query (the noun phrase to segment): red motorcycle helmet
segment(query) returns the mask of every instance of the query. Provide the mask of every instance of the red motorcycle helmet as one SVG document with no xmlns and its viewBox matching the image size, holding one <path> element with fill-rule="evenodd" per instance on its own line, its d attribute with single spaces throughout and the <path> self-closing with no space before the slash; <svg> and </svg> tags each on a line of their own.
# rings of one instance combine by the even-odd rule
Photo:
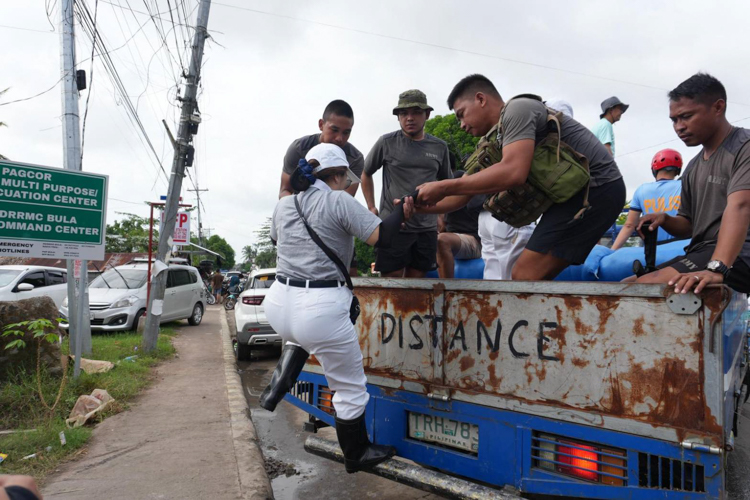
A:
<svg viewBox="0 0 750 500">
<path fill-rule="evenodd" d="M 683 164 L 682 156 L 679 152 L 673 149 L 663 149 L 655 154 L 651 164 L 652 172 L 655 177 L 659 170 L 666 168 L 677 168 L 678 176 L 681 171 Z"/>
</svg>

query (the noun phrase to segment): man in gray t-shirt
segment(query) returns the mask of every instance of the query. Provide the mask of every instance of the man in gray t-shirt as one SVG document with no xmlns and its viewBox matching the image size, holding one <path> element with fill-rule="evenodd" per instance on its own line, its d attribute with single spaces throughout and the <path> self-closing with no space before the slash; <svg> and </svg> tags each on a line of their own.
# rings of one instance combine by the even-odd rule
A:
<svg viewBox="0 0 750 500">
<path fill-rule="evenodd" d="M 393 200 L 412 194 L 417 186 L 426 182 L 452 178 L 448 148 L 445 142 L 424 132 L 424 126 L 433 108 L 428 105 L 425 94 L 418 90 L 410 90 L 400 94 L 398 104 L 392 112 L 399 118 L 400 130 L 381 136 L 367 155 L 364 171 L 361 178 L 363 194 L 370 210 L 384 219 L 394 210 Z M 421 214 L 412 217 L 389 249 L 377 249 L 376 269 L 385 277 L 424 277 L 427 272 L 436 269 L 437 235 L 437 215 Z M 374 188 L 372 177 L 381 167 L 383 171 L 383 183 L 379 210 L 375 206 Z"/>
<path fill-rule="evenodd" d="M 474 195 L 498 193 L 525 185 L 532 167 L 536 146 L 556 126 L 547 121 L 549 111 L 538 96 L 522 95 L 505 102 L 490 80 L 481 75 L 469 75 L 456 84 L 448 99 L 449 108 L 453 109 L 463 129 L 475 136 L 486 136 L 502 117 L 501 134 L 487 139 L 498 141 L 502 151 L 502 160 L 479 172 L 457 179 L 430 183 L 420 186 L 418 205 L 427 206 L 422 209 L 433 213 L 450 212 L 467 203 Z M 565 115 L 561 118 L 560 133 L 562 140 L 589 160 L 590 179 L 588 197 L 590 208 L 579 216 L 584 200 L 585 187 L 564 203 L 553 204 L 541 217 L 524 249 L 512 268 L 511 275 L 513 280 L 551 280 L 569 265 L 583 263 L 591 250 L 618 217 L 625 202 L 625 186 L 615 161 L 591 132 L 572 118 Z"/>
<path fill-rule="evenodd" d="M 280 189 L 279 198 L 293 194 L 290 177 L 298 165 L 299 160 L 304 158 L 307 153 L 311 148 L 320 143 L 332 143 L 342 148 L 346 154 L 350 169 L 354 174 L 360 177 L 364 166 L 364 158 L 361 152 L 348 141 L 353 127 L 354 120 L 352 107 L 343 100 L 335 100 L 328 104 L 324 111 L 323 116 L 318 122 L 320 133 L 304 136 L 292 142 L 287 151 L 284 158 Z M 355 183 L 346 190 L 351 196 L 355 196 L 359 185 Z"/>
<path fill-rule="evenodd" d="M 750 293 L 750 184 L 750 130 L 732 126 L 726 118 L 726 90 L 716 78 L 704 73 L 697 73 L 670 92 L 670 117 L 678 137 L 688 146 L 702 145 L 702 151 L 689 162 L 682 177 L 681 205 L 676 216 L 670 216 L 664 213 L 646 215 L 640 220 L 639 231 L 645 222 L 651 222 L 650 230 L 655 232 L 659 226 L 678 238 L 692 238 L 684 254 L 660 265 L 656 271 L 638 278 L 637 282 L 675 284 L 675 292 L 700 291 L 707 285 L 723 283 L 742 293 Z"/>
</svg>

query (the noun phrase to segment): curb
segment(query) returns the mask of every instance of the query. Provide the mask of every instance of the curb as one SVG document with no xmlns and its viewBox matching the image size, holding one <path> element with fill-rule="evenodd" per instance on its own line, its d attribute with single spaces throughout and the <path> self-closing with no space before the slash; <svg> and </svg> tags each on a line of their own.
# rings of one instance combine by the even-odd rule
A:
<svg viewBox="0 0 750 500">
<path fill-rule="evenodd" d="M 223 345 L 224 366 L 234 452 L 237 463 L 241 495 L 244 500 L 273 500 L 273 491 L 265 469 L 265 462 L 255 428 L 250 418 L 249 411 L 243 392 L 241 381 L 235 365 L 234 351 L 225 312 L 223 308 L 219 311 L 221 324 L 221 337 Z"/>
</svg>

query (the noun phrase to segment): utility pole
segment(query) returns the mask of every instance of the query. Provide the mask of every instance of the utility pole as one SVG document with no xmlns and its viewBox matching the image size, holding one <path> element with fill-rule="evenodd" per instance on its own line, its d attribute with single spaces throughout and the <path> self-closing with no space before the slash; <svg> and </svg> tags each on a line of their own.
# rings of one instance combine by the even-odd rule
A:
<svg viewBox="0 0 750 500">
<path fill-rule="evenodd" d="M 200 189 L 199 184 L 196 177 L 196 189 L 188 189 L 189 192 L 195 192 L 197 199 L 198 224 L 198 237 L 200 246 L 204 247 L 202 232 L 201 209 L 200 193 L 210 191 L 207 189 Z"/>
<path fill-rule="evenodd" d="M 196 113 L 197 107 L 196 99 L 205 40 L 208 36 L 207 25 L 211 2 L 210 0 L 201 0 L 198 13 L 189 69 L 187 76 L 177 137 L 164 214 L 164 220 L 161 229 L 155 266 L 157 270 L 151 281 L 143 343 L 144 351 L 149 352 L 156 348 L 168 273 L 162 265 L 168 263 L 167 255 L 171 248 L 171 240 L 175 226 L 182 184 L 186 166 L 192 165 L 193 152 L 192 137 L 197 131 L 197 124 L 201 121 Z"/>
<path fill-rule="evenodd" d="M 63 83 L 62 90 L 62 98 L 63 118 L 62 122 L 63 138 L 63 165 L 66 170 L 81 171 L 81 149 L 78 98 L 79 99 L 75 65 L 75 42 L 73 0 L 61 0 L 61 67 Z M 71 336 L 71 352 L 75 355 L 74 376 L 78 376 L 80 372 L 80 360 L 83 353 L 91 350 L 90 325 L 88 321 L 87 278 L 87 261 L 80 261 L 80 277 L 76 294 L 75 261 L 67 258 L 68 308 Z"/>
</svg>

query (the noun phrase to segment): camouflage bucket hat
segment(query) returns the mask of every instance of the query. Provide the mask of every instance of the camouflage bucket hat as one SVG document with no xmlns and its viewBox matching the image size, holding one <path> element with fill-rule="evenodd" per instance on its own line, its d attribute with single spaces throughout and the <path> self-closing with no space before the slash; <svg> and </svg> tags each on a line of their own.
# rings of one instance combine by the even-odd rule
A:
<svg viewBox="0 0 750 500">
<path fill-rule="evenodd" d="M 398 104 L 393 110 L 393 115 L 398 115 L 398 111 L 402 109 L 415 108 L 419 108 L 427 111 L 431 111 L 434 109 L 428 105 L 426 96 L 422 91 L 415 89 L 408 90 L 400 94 Z"/>
</svg>

